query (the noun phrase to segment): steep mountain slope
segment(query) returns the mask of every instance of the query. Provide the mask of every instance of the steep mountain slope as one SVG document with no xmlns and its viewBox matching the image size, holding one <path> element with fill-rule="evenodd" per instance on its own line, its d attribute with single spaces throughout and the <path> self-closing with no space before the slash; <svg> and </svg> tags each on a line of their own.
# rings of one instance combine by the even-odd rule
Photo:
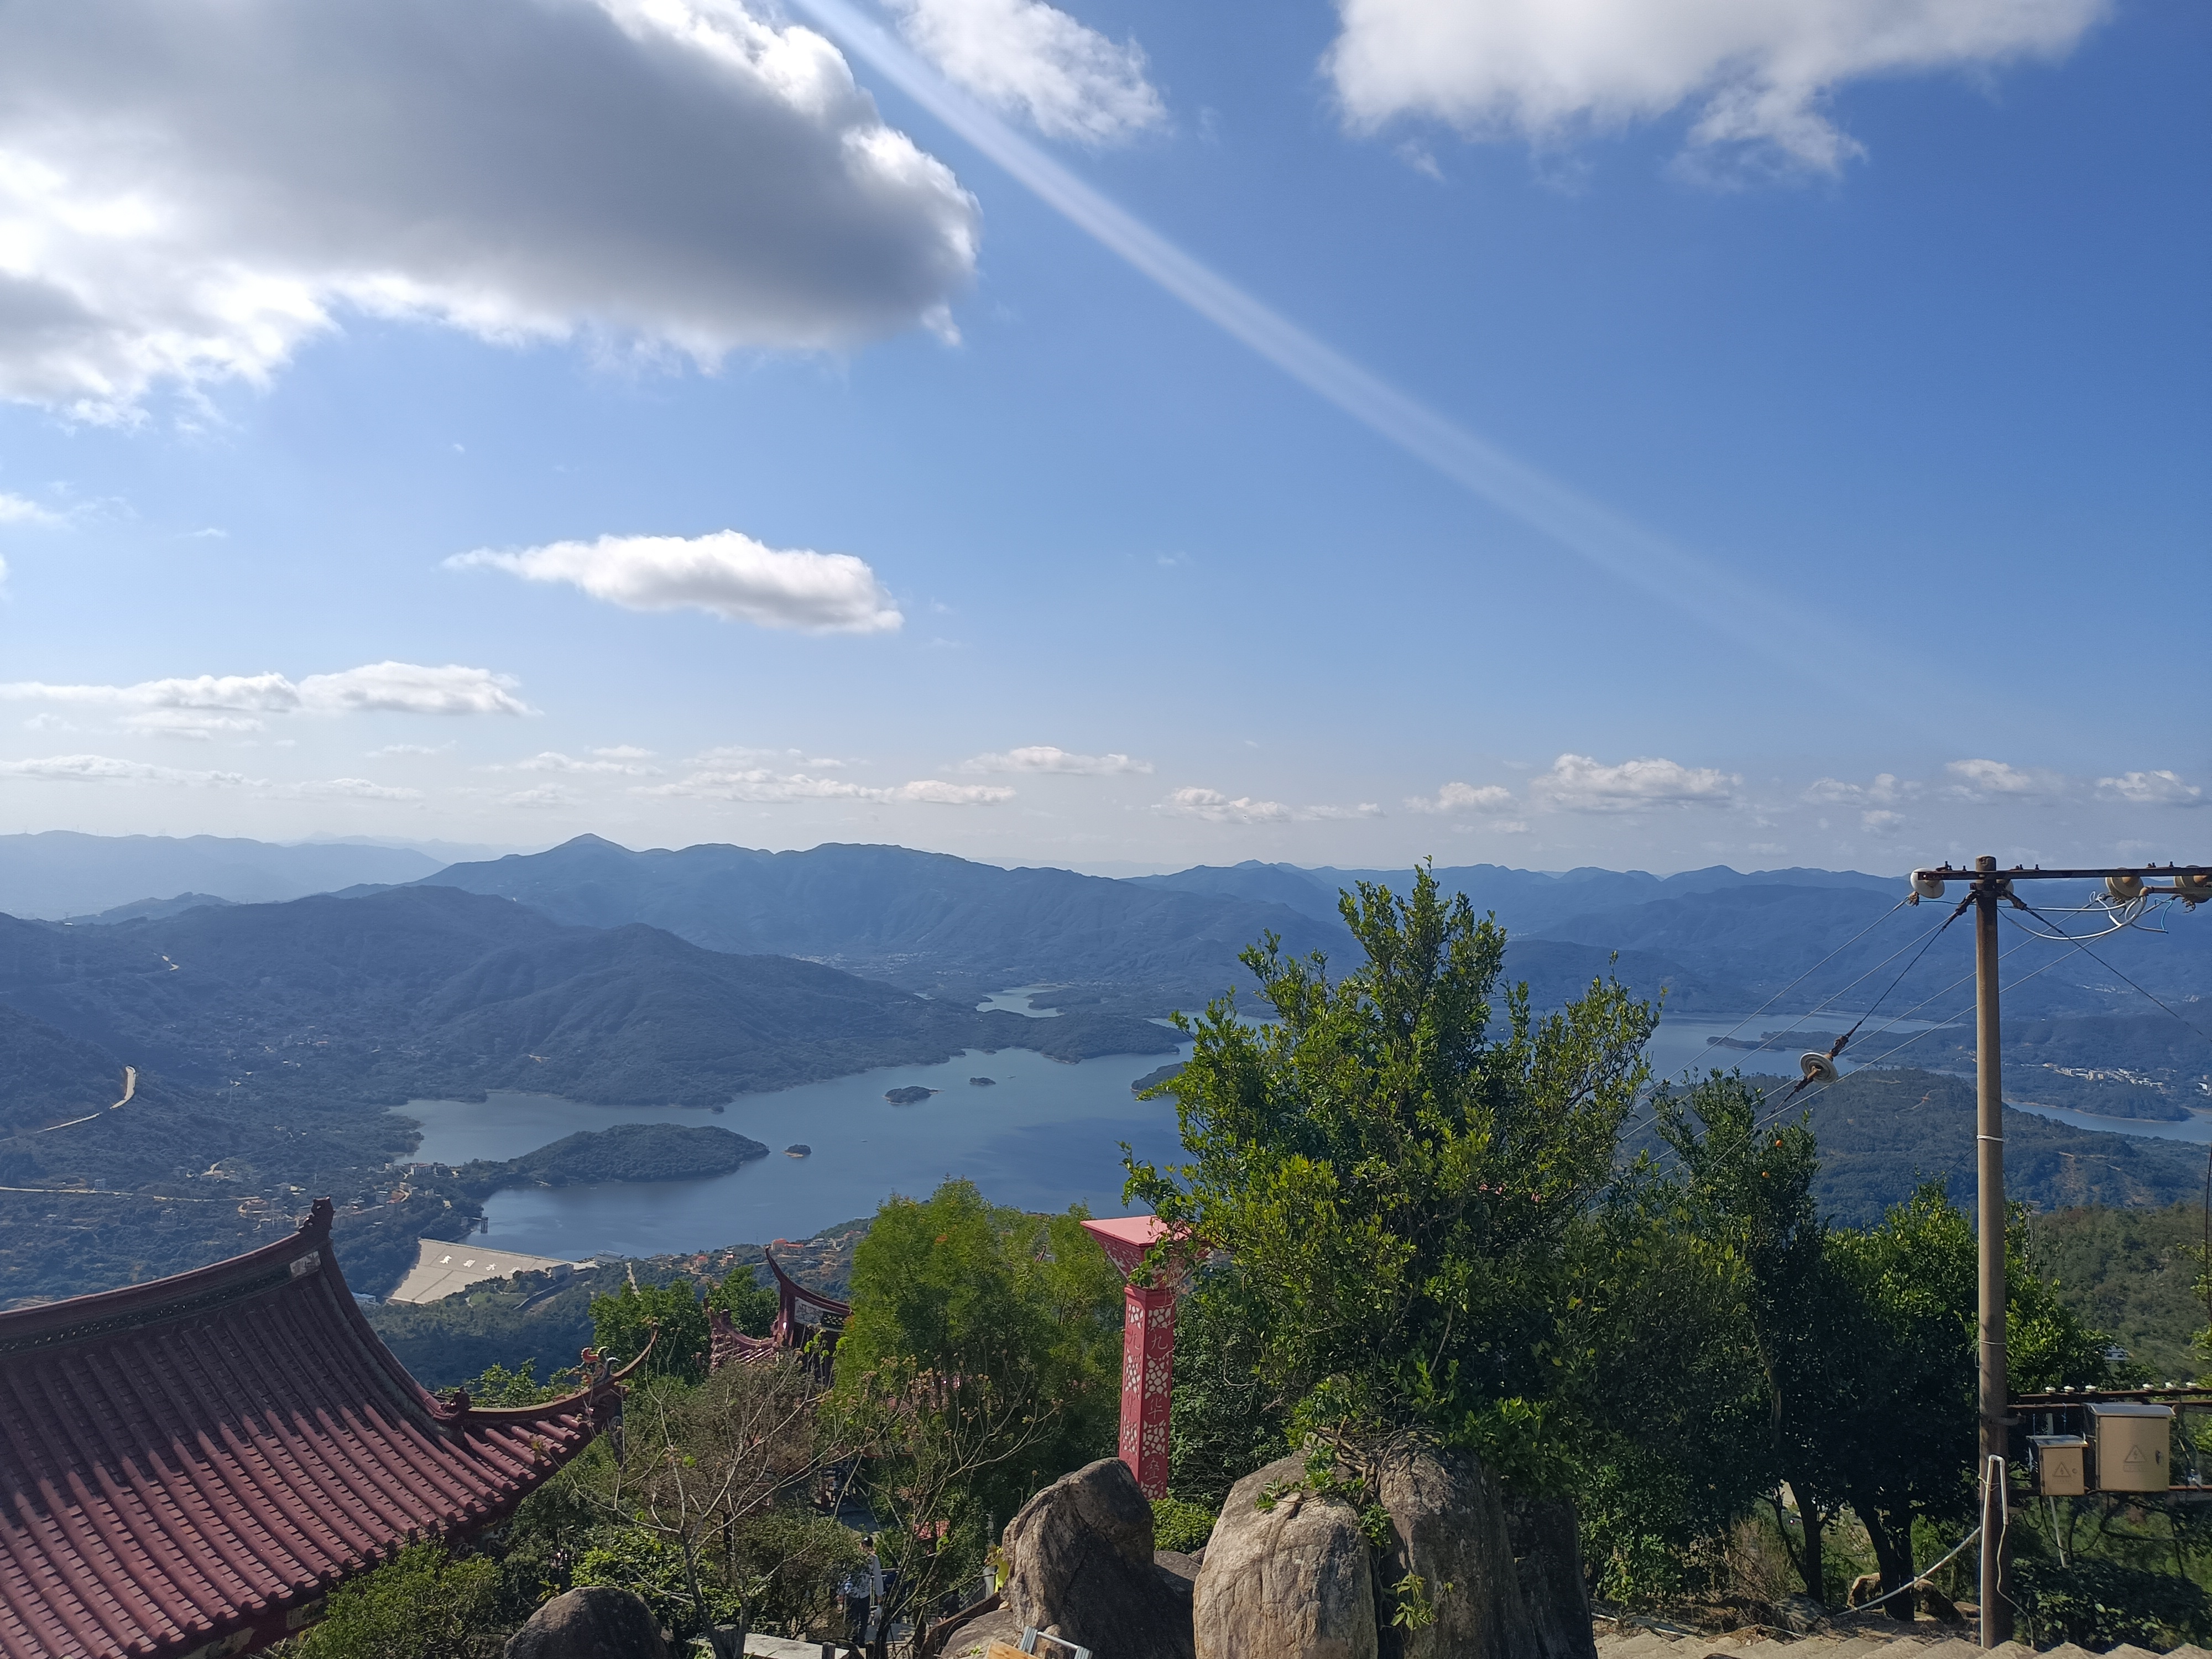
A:
<svg viewBox="0 0 2212 1659">
<path fill-rule="evenodd" d="M 346 843 L 276 844 L 227 837 L 103 836 L 70 831 L 0 836 L 0 912 L 23 917 L 54 918 L 90 915 L 151 898 L 192 893 L 242 902 L 278 902 L 362 883 L 397 883 L 415 880 L 440 868 L 439 860 L 416 850 Z"/>
</svg>

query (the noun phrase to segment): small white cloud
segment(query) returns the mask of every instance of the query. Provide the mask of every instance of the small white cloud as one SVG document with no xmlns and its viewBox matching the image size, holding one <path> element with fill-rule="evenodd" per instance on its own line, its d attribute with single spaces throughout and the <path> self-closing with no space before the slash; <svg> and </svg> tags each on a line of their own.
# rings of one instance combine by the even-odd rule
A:
<svg viewBox="0 0 2212 1659">
<path fill-rule="evenodd" d="M 1692 769 L 1665 758 L 1637 758 L 1615 765 L 1604 765 L 1592 757 L 1568 753 L 1559 756 L 1548 770 L 1530 781 L 1530 796 L 1554 808 L 1586 811 L 1627 811 L 1662 805 L 1728 805 L 1741 777 L 1711 769 Z"/>
<path fill-rule="evenodd" d="M 1421 797 L 1407 798 L 1404 803 L 1410 811 L 1434 815 L 1466 811 L 1490 814 L 1510 810 L 1516 802 L 1512 792 L 1495 784 L 1477 787 L 1457 781 L 1444 784 L 1434 798 Z"/>
<path fill-rule="evenodd" d="M 1051 745 L 1035 745 L 976 756 L 961 763 L 960 770 L 969 773 L 1035 773 L 1089 775 L 1152 773 L 1153 763 L 1116 752 L 1097 756 L 1070 752 Z"/>
<path fill-rule="evenodd" d="M 1819 779 L 1804 791 L 1804 799 L 1815 804 L 1869 804 L 1881 805 L 1896 803 L 1918 793 L 1919 785 L 1900 781 L 1894 774 L 1879 773 L 1869 784 L 1860 785 L 1829 777 Z"/>
<path fill-rule="evenodd" d="M 1905 815 L 1889 809 L 1872 809 L 1861 813 L 1861 822 L 1863 829 L 1878 836 L 1893 833 L 1901 829 L 1906 821 Z"/>
<path fill-rule="evenodd" d="M 23 729 L 33 732 L 46 731 L 64 732 L 76 730 L 76 726 L 59 715 L 49 713 L 42 713 L 30 717 L 22 721 Z"/>
<path fill-rule="evenodd" d="M 1291 808 L 1281 803 L 1247 797 L 1230 798 L 1221 792 L 1205 787 L 1183 787 L 1174 791 L 1160 805 L 1159 810 L 1178 815 L 1196 817 L 1209 821 L 1249 824 L 1289 821 L 1294 815 Z"/>
<path fill-rule="evenodd" d="M 589 752 L 600 759 L 621 761 L 640 761 L 653 757 L 655 751 L 633 745 L 623 744 L 591 749 Z"/>
<path fill-rule="evenodd" d="M 407 757 L 425 757 L 451 752 L 457 747 L 455 742 L 449 740 L 442 744 L 428 745 L 410 743 L 397 743 L 387 744 L 367 752 L 367 757 L 374 758 Z"/>
<path fill-rule="evenodd" d="M 1319 805 L 1294 809 L 1294 817 L 1315 820 L 1352 820 L 1382 817 L 1386 816 L 1377 803 L 1361 803 L 1349 807 L 1328 805 Z"/>
<path fill-rule="evenodd" d="M 653 775 L 657 769 L 630 761 L 609 759 L 580 760 L 556 751 L 545 751 L 502 769 L 638 776 Z"/>
<path fill-rule="evenodd" d="M 1861 149 L 1826 114 L 1829 96 L 1838 84 L 1861 78 L 1979 68 L 2063 54 L 2112 9 L 2108 0 L 1337 0 L 1343 27 L 1324 63 L 1352 125 L 1370 131 L 1398 116 L 1429 115 L 1476 136 L 1513 131 L 1540 142 L 1663 116 L 1687 104 L 1698 107 L 1688 140 L 1694 149 L 1748 146 L 1807 168 L 1833 173 Z"/>
<path fill-rule="evenodd" d="M 904 618 L 867 563 L 853 555 L 774 550 L 734 530 L 694 538 L 604 536 L 595 542 L 562 542 L 518 551 L 477 550 L 447 559 L 448 568 L 495 568 L 536 582 L 568 582 L 596 599 L 629 609 L 652 611 L 690 608 L 756 625 L 809 632 L 884 632 L 899 629 Z"/>
<path fill-rule="evenodd" d="M 63 522 L 62 515 L 52 512 L 26 498 L 0 491 L 0 525 L 57 526 Z"/>
<path fill-rule="evenodd" d="M 684 778 L 664 785 L 641 787 L 635 793 L 650 796 L 702 798 L 770 804 L 811 800 L 848 800 L 878 804 L 913 803 L 963 805 L 993 805 L 1014 798 L 1015 791 L 1006 787 L 954 784 L 937 780 L 919 780 L 889 787 L 875 787 L 800 773 L 780 774 L 766 767 L 704 768 Z"/>
<path fill-rule="evenodd" d="M 951 79 L 990 106 L 1024 119 L 1046 137 L 1096 144 L 1112 143 L 1165 124 L 1168 112 L 1158 94 L 1146 78 L 1146 55 L 1134 41 L 1118 45 L 1042 0 L 886 0 L 899 15 L 901 31 L 911 45 Z"/>
<path fill-rule="evenodd" d="M 338 778 L 300 783 L 287 792 L 307 798 L 341 798 L 369 800 L 406 801 L 422 799 L 422 792 L 410 788 L 380 785 L 368 780 L 355 778 Z"/>
<path fill-rule="evenodd" d="M 556 785 L 545 785 L 504 795 L 501 799 L 502 805 L 529 809 L 568 807 L 580 804 L 580 798 L 570 792 Z"/>
<path fill-rule="evenodd" d="M 296 684 L 279 673 L 165 678 L 128 685 L 70 684 L 30 682 L 0 684 L 0 699 L 148 710 L 190 710 L 258 714 L 390 712 L 426 714 L 525 714 L 533 711 L 513 694 L 513 678 L 455 664 L 440 667 L 387 661 L 334 673 L 309 676 Z"/>
<path fill-rule="evenodd" d="M 2021 769 L 1992 759 L 1968 759 L 1947 763 L 1946 771 L 1959 781 L 1949 792 L 1956 797 L 1975 799 L 2048 798 L 2063 793 L 2066 782 L 2059 775 L 2044 769 Z"/>
<path fill-rule="evenodd" d="M 2202 787 L 2187 784 L 2177 773 L 2167 769 L 2150 771 L 2132 771 L 2097 780 L 2097 793 L 2100 799 L 2125 801 L 2130 804 L 2195 806 L 2209 804 Z"/>
<path fill-rule="evenodd" d="M 78 754 L 0 762 L 0 777 L 15 777 L 44 781 L 109 783 L 147 782 L 203 787 L 240 787 L 252 781 L 240 774 L 219 771 L 195 771 L 98 755 Z"/>
<path fill-rule="evenodd" d="M 194 709 L 155 707 L 124 714 L 116 723 L 121 727 L 137 732 L 190 740 L 206 741 L 219 734 L 253 732 L 265 729 L 265 723 L 258 717 Z"/>
</svg>

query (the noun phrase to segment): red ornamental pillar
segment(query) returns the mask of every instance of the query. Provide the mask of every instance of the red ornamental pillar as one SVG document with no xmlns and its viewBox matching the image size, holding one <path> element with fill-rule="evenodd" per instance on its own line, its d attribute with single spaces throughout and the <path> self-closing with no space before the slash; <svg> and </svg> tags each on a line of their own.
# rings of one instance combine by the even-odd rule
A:
<svg viewBox="0 0 2212 1659">
<path fill-rule="evenodd" d="M 1149 1498 L 1167 1496 L 1170 1468 L 1169 1442 L 1176 1296 L 1171 1289 L 1131 1285 L 1125 1289 L 1125 1328 L 1119 1453 Z"/>
</svg>

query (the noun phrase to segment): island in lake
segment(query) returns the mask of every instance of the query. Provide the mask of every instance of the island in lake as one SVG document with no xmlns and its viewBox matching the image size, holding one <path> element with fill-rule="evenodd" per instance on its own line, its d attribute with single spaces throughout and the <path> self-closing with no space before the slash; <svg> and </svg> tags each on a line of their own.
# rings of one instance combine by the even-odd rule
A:
<svg viewBox="0 0 2212 1659">
<path fill-rule="evenodd" d="M 721 1127 L 641 1123 L 577 1133 L 517 1158 L 505 1161 L 477 1160 L 456 1171 L 464 1191 L 479 1199 L 503 1188 L 520 1186 L 556 1187 L 607 1182 L 645 1182 L 699 1178 L 729 1174 L 747 1161 L 767 1156 L 770 1149 L 764 1144 Z"/>
<path fill-rule="evenodd" d="M 896 1105 L 910 1105 L 926 1100 L 939 1091 L 921 1085 L 908 1085 L 886 1091 L 884 1099 Z"/>
<path fill-rule="evenodd" d="M 1134 1080 L 1130 1085 L 1133 1094 L 1141 1095 L 1148 1090 L 1172 1080 L 1184 1069 L 1184 1062 L 1175 1062 L 1159 1066 Z"/>
<path fill-rule="evenodd" d="M 995 1086 L 995 1079 L 986 1075 L 969 1078 L 969 1082 L 972 1086 L 985 1087 Z"/>
<path fill-rule="evenodd" d="M 796 1143 L 787 1147 L 785 1151 L 787 1156 L 795 1158 L 803 1158 L 811 1156 L 811 1146 L 802 1143 Z"/>
</svg>

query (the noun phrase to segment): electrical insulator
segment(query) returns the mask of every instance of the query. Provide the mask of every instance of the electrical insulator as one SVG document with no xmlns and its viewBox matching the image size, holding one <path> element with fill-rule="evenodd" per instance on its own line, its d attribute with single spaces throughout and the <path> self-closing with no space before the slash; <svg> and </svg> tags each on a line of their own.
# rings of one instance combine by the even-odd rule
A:
<svg viewBox="0 0 2212 1659">
<path fill-rule="evenodd" d="M 1804 1083 L 1832 1083 L 1838 1079 L 1840 1073 L 1833 1060 L 1826 1054 L 1817 1051 L 1808 1051 L 1801 1055 L 1800 1063 Z"/>
<path fill-rule="evenodd" d="M 2105 879 L 2105 884 L 2109 896 L 2117 901 L 2128 902 L 2141 897 L 2144 891 L 2144 884 L 2140 876 L 2131 873 L 2108 875 Z"/>
<path fill-rule="evenodd" d="M 1939 899 L 1944 895 L 1945 883 L 1941 876 L 1931 871 L 1920 870 L 1913 872 L 1911 879 L 1911 890 L 1916 898 Z"/>
</svg>

